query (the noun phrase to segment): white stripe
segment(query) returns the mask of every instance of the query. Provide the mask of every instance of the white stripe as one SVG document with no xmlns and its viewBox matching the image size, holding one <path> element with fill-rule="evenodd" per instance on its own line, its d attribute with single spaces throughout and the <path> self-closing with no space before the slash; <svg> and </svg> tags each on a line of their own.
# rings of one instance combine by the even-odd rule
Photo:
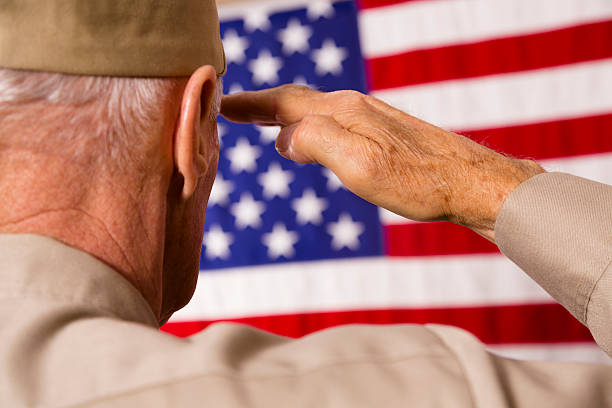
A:
<svg viewBox="0 0 612 408">
<path fill-rule="evenodd" d="M 362 11 L 359 18 L 362 50 L 365 56 L 369 58 L 395 54 L 413 50 L 480 41 L 494 38 L 519 35 L 545 31 L 612 18 L 612 2 L 608 0 L 432 0 L 409 2 L 392 6 L 371 9 Z"/>
<path fill-rule="evenodd" d="M 596 61 L 538 70 L 468 79 L 441 82 L 374 92 L 373 94 L 398 108 L 424 120 L 445 128 L 459 130 L 472 130 L 499 127 L 605 113 L 612 111 L 612 59 Z"/>
<path fill-rule="evenodd" d="M 606 184 L 612 185 L 612 153 L 597 154 L 565 158 L 561 158 L 541 161 L 541 164 L 549 171 L 563 172 L 593 180 Z"/>
<path fill-rule="evenodd" d="M 229 2 L 225 4 L 222 3 L 218 5 L 218 11 L 220 22 L 244 19 L 247 13 L 255 9 L 264 11 L 268 15 L 275 12 L 289 11 L 295 9 L 306 8 L 307 0 L 301 1 L 298 0 L 294 2 L 283 0 L 263 0 L 259 1 L 245 1 Z"/>
<path fill-rule="evenodd" d="M 268 15 L 282 12 L 293 11 L 306 8 L 313 3 L 311 0 L 258 0 L 232 1 L 226 2 L 222 0 L 217 2 L 218 12 L 221 22 L 242 19 L 255 10 L 260 13 L 264 13 Z M 329 1 L 331 4 L 336 3 L 336 1 Z"/>
<path fill-rule="evenodd" d="M 543 160 L 538 162 L 547 170 L 552 171 L 563 172 L 593 180 L 606 184 L 612 185 L 612 153 L 604 153 L 591 155 Z M 379 207 L 379 215 L 383 225 L 388 225 L 411 224 L 416 222 L 405 218 Z"/>
<path fill-rule="evenodd" d="M 497 354 L 507 357 L 520 360 L 543 361 L 582 362 L 589 363 L 600 363 L 612 365 L 612 359 L 605 354 L 596 344 L 587 343 L 583 344 L 567 343 L 556 343 L 554 344 L 506 345 L 487 346 L 488 349 Z"/>
<path fill-rule="evenodd" d="M 405 258 L 369 258 L 274 265 L 239 268 L 200 274 L 195 295 L 190 304 L 173 316 L 173 321 L 202 320 L 247 316 L 287 314 L 305 312 L 385 308 L 447 307 L 533 303 L 549 303 L 553 299 L 511 262 L 499 254 L 473 256 Z"/>
<path fill-rule="evenodd" d="M 415 221 L 405 218 L 386 209 L 380 207 L 378 208 L 380 221 L 383 225 L 398 224 L 409 224 L 420 223 Z"/>
</svg>

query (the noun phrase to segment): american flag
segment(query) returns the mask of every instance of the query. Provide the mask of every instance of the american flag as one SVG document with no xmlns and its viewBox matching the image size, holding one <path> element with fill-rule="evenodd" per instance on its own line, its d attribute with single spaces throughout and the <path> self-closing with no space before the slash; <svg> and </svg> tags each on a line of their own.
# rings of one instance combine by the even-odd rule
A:
<svg viewBox="0 0 612 408">
<path fill-rule="evenodd" d="M 235 124 L 219 119 L 221 147 L 219 170 L 207 211 L 199 281 L 193 300 L 161 329 L 180 336 L 188 336 L 219 320 L 243 322 L 282 335 L 297 337 L 331 326 L 350 323 L 394 324 L 431 322 L 454 325 L 469 330 L 496 352 L 519 358 L 607 362 L 607 358 L 595 345 L 588 331 L 487 241 L 467 229 L 447 223 L 414 223 L 367 203 L 345 189 L 334 174 L 317 165 L 297 165 L 280 157 L 273 148 L 278 129 Z M 261 89 L 286 83 L 298 83 L 325 91 L 351 89 L 368 92 L 403 110 L 439 126 L 462 133 L 493 148 L 515 156 L 537 158 L 547 169 L 565 171 L 612 185 L 612 0 L 421 0 L 305 1 L 274 0 L 219 4 L 221 31 L 227 58 L 226 92 Z"/>
</svg>

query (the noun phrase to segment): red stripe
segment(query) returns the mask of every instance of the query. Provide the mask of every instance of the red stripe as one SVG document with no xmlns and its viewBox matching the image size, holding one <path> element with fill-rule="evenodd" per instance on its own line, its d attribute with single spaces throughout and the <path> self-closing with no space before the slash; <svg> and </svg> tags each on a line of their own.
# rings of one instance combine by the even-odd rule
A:
<svg viewBox="0 0 612 408">
<path fill-rule="evenodd" d="M 593 341 L 589 331 L 561 306 L 557 304 L 527 305 L 432 309 L 401 309 L 367 310 L 254 317 L 223 320 L 246 324 L 267 331 L 281 335 L 297 338 L 322 329 L 345 324 L 366 324 L 435 323 L 456 326 L 469 331 L 488 344 L 512 344 L 535 343 L 574 342 Z M 216 321 L 193 321 L 187 322 L 168 323 L 162 327 L 163 331 L 182 337 L 192 335 Z"/>
<path fill-rule="evenodd" d="M 602 153 L 612 151 L 612 137 L 606 137 L 612 127 L 612 114 L 587 117 L 558 121 L 484 130 L 460 132 L 468 137 L 493 149 L 516 157 L 525 158 L 541 159 Z"/>
<path fill-rule="evenodd" d="M 388 6 L 405 3 L 419 1 L 428 1 L 426 0 L 357 0 L 358 8 L 362 10 L 365 9 L 380 7 Z"/>
<path fill-rule="evenodd" d="M 369 74 L 370 90 L 377 90 L 452 79 L 467 78 L 536 69 L 612 57 L 612 20 L 548 32 L 497 39 L 482 42 L 413 51 L 395 55 L 369 59 L 366 63 Z"/>
<path fill-rule="evenodd" d="M 446 222 L 435 222 L 433 223 L 416 223 L 387 225 L 383 227 L 385 235 L 386 254 L 390 256 L 425 256 L 494 253 L 499 252 L 497 246 L 465 227 Z"/>
</svg>

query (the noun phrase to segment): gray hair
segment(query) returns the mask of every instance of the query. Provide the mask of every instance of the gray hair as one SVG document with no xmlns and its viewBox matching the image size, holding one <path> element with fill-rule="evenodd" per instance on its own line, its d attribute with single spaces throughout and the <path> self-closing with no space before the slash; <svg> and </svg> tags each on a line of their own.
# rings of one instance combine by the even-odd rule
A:
<svg viewBox="0 0 612 408">
<path fill-rule="evenodd" d="M 147 145 L 146 138 L 153 132 L 157 132 L 166 114 L 166 102 L 186 80 L 186 78 L 139 78 L 69 75 L 54 73 L 0 69 L 0 134 L 1 138 L 12 137 L 19 145 L 34 149 L 47 149 L 57 146 L 62 148 L 61 154 L 70 154 L 73 160 L 91 160 L 93 155 L 103 165 L 123 169 L 128 163 L 144 159 L 146 154 L 139 146 Z M 222 85 L 219 80 L 211 114 L 216 118 L 218 112 Z"/>
</svg>

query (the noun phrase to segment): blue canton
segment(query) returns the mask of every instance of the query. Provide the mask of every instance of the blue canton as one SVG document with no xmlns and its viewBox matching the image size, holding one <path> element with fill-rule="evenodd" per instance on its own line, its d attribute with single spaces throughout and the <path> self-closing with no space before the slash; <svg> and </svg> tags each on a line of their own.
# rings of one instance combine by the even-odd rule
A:
<svg viewBox="0 0 612 408">
<path fill-rule="evenodd" d="M 377 208 L 346 190 L 332 173 L 318 165 L 298 165 L 283 158 L 274 150 L 274 139 L 279 129 L 236 124 L 219 117 L 220 150 L 219 169 L 207 211 L 200 269 L 204 271 L 240 266 L 382 255 L 381 230 Z M 221 28 L 229 71 L 224 78 L 225 93 L 261 89 L 288 83 L 297 83 L 326 91 L 349 89 L 365 92 L 365 76 L 359 45 L 356 8 L 353 2 L 319 3 L 316 7 L 280 12 L 272 14 L 247 16 L 244 20 L 222 21 Z"/>
</svg>

